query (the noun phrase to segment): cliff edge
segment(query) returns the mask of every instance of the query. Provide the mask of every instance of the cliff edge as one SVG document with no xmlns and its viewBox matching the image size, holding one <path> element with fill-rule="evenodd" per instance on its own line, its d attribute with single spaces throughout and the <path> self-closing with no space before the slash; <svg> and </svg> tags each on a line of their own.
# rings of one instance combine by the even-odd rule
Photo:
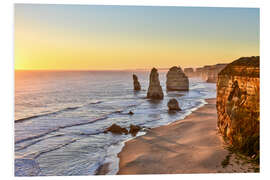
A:
<svg viewBox="0 0 270 180">
<path fill-rule="evenodd" d="M 217 102 L 216 104 L 217 108 L 218 120 L 217 124 L 220 132 L 223 136 L 226 142 L 228 142 L 234 149 L 259 161 L 259 145 L 260 109 L 260 61 L 260 56 L 253 56 L 251 57 L 243 57 L 236 60 L 229 64 L 218 74 L 217 89 Z"/>
</svg>

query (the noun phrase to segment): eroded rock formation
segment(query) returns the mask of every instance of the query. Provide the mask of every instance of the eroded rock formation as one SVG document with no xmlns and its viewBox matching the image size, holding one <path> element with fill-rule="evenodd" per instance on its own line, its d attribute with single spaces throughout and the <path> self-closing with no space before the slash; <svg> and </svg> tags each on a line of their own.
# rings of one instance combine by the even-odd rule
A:
<svg viewBox="0 0 270 180">
<path fill-rule="evenodd" d="M 185 75 L 189 77 L 193 77 L 195 75 L 194 72 L 193 68 L 185 68 L 184 71 Z"/>
<path fill-rule="evenodd" d="M 225 68 L 227 64 L 215 64 L 217 65 L 210 66 L 206 72 L 205 76 L 206 78 L 206 82 L 215 83 L 217 82 L 218 78 L 218 73 L 223 69 Z"/>
<path fill-rule="evenodd" d="M 226 67 L 227 64 L 218 64 L 214 65 L 208 65 L 201 67 L 196 68 L 195 71 L 192 71 L 191 68 L 185 68 L 184 73 L 189 77 L 199 77 L 205 81 L 208 82 L 212 83 L 216 83 L 218 78 L 218 74 L 222 69 Z"/>
<path fill-rule="evenodd" d="M 130 127 L 129 132 L 132 136 L 136 136 L 136 135 L 141 129 L 141 127 L 136 125 L 131 124 Z"/>
<path fill-rule="evenodd" d="M 136 136 L 136 135 L 142 128 L 140 126 L 131 124 L 129 128 L 129 130 L 126 128 L 124 128 L 116 124 L 112 124 L 111 126 L 107 128 L 104 132 L 105 133 L 111 132 L 111 133 L 120 135 L 123 134 L 131 134 L 132 136 Z"/>
<path fill-rule="evenodd" d="M 177 111 L 181 110 L 179 106 L 178 101 L 174 98 L 172 99 L 170 99 L 167 105 L 169 109 L 169 111 Z"/>
<path fill-rule="evenodd" d="M 159 76 L 158 72 L 156 68 L 153 68 L 151 71 L 150 75 L 150 79 L 149 86 L 147 94 L 147 98 L 154 99 L 163 99 L 164 96 L 161 85 L 160 86 Z"/>
<path fill-rule="evenodd" d="M 114 134 L 128 134 L 128 130 L 126 128 L 122 128 L 122 127 L 116 124 L 113 124 L 105 130 L 104 133 L 110 132 Z"/>
<path fill-rule="evenodd" d="M 217 91 L 217 106 L 218 120 L 217 124 L 220 131 L 226 141 L 230 143 L 234 148 L 239 150 L 243 153 L 258 158 L 259 156 L 259 135 L 260 113 L 260 76 L 259 61 L 260 57 L 243 57 L 229 64 L 218 74 Z"/>
<path fill-rule="evenodd" d="M 168 91 L 185 91 L 189 90 L 189 82 L 188 78 L 184 73 L 180 67 L 173 66 L 175 67 L 170 68 L 167 74 L 167 78 L 166 85 Z"/>
<path fill-rule="evenodd" d="M 134 73 L 133 76 L 133 80 L 134 90 L 137 91 L 141 90 L 141 86 L 138 80 L 138 78 Z"/>
</svg>

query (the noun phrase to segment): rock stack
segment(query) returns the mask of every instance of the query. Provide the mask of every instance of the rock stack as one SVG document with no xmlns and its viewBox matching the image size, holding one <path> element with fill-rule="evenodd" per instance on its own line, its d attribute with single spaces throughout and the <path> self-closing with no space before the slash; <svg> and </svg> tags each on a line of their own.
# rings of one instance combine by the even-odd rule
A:
<svg viewBox="0 0 270 180">
<path fill-rule="evenodd" d="M 147 98 L 154 99 L 163 99 L 164 95 L 163 94 L 162 88 L 160 84 L 158 71 L 156 70 L 158 69 L 154 68 L 151 70 L 150 77 L 150 81 L 148 90 L 147 94 Z"/>
<path fill-rule="evenodd" d="M 259 158 L 259 141 L 260 107 L 260 76 L 259 61 L 260 57 L 256 57 L 244 57 L 237 60 L 229 64 L 218 74 L 217 91 L 217 101 L 218 127 L 225 140 L 230 144 L 236 149 L 247 155 Z"/>
<path fill-rule="evenodd" d="M 189 90 L 189 82 L 188 78 L 184 73 L 180 67 L 173 66 L 175 67 L 170 68 L 167 74 L 167 78 L 166 85 L 168 91 L 185 91 Z"/>
<path fill-rule="evenodd" d="M 138 80 L 138 78 L 134 73 L 133 76 L 133 80 L 134 90 L 137 91 L 141 90 L 141 86 Z"/>
<path fill-rule="evenodd" d="M 170 99 L 167 105 L 169 109 L 169 111 L 177 111 L 181 110 L 179 106 L 178 101 L 174 98 L 172 99 Z"/>
</svg>

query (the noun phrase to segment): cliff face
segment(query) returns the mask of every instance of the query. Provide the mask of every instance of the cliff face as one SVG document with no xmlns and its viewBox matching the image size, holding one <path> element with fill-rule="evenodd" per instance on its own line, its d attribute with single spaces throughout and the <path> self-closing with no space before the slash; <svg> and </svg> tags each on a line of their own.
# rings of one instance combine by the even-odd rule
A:
<svg viewBox="0 0 270 180">
<path fill-rule="evenodd" d="M 215 83 L 217 82 L 218 78 L 218 74 L 221 70 L 225 68 L 227 64 L 217 64 L 215 65 L 214 65 L 209 68 L 208 69 L 206 72 L 206 82 Z"/>
<path fill-rule="evenodd" d="M 256 157 L 259 157 L 259 135 L 260 113 L 260 75 L 259 63 L 260 57 L 243 57 L 229 64 L 218 74 L 217 91 L 217 106 L 218 120 L 217 124 L 219 129 L 225 140 L 231 144 L 235 148 L 246 154 L 251 156 L 256 155 Z"/>
<path fill-rule="evenodd" d="M 188 78 L 184 73 L 180 67 L 173 66 L 175 67 L 170 68 L 167 74 L 167 78 L 166 85 L 168 91 L 184 91 L 189 90 L 189 82 Z"/>
<path fill-rule="evenodd" d="M 162 88 L 160 84 L 158 71 L 156 70 L 158 69 L 154 68 L 151 70 L 150 77 L 150 81 L 148 90 L 147 94 L 147 98 L 154 99 L 163 99 L 164 95 L 163 94 Z"/>
<path fill-rule="evenodd" d="M 194 72 L 192 68 L 185 68 L 184 73 L 189 77 L 199 77 L 205 81 L 211 83 L 216 83 L 218 78 L 218 74 L 222 69 L 226 67 L 227 64 L 218 64 L 214 65 L 207 65 L 203 67 L 196 68 L 196 69 Z"/>
<path fill-rule="evenodd" d="M 193 68 L 185 68 L 184 71 L 185 75 L 189 77 L 193 77 L 195 75 L 194 72 Z"/>
</svg>

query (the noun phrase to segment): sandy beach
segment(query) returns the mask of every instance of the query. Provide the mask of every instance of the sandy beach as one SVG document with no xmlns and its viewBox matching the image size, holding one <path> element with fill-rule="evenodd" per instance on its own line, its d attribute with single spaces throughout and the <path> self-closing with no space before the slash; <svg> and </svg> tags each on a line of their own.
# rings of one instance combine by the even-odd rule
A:
<svg viewBox="0 0 270 180">
<path fill-rule="evenodd" d="M 210 173 L 233 172 L 254 172 L 253 165 L 244 161 L 228 151 L 220 135 L 218 134 L 217 125 L 216 99 L 208 99 L 207 104 L 192 113 L 183 120 L 180 120 L 165 126 L 160 127 L 149 130 L 146 135 L 141 136 L 127 142 L 122 150 L 118 155 L 120 159 L 118 174 L 170 174 L 193 173 Z M 224 168 L 221 163 L 229 156 L 230 156 L 228 165 Z"/>
</svg>

